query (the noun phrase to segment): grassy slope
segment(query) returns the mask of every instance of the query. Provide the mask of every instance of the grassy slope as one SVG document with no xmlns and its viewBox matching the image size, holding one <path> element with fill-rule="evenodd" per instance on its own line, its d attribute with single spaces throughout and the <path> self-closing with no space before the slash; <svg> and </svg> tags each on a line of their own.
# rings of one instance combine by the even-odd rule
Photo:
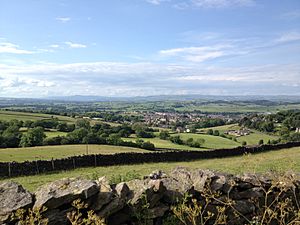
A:
<svg viewBox="0 0 300 225">
<path fill-rule="evenodd" d="M 0 162 L 17 161 L 24 161 L 28 160 L 29 161 L 41 159 L 62 158 L 77 155 L 81 155 L 86 154 L 86 145 L 59 145 L 57 146 L 42 146 L 38 147 L 18 148 L 14 148 L 0 149 Z M 109 154 L 127 152 L 150 152 L 148 151 L 136 148 L 124 147 L 119 146 L 101 145 L 88 145 L 88 150 L 89 154 Z"/>
<path fill-rule="evenodd" d="M 146 141 L 148 141 L 152 143 L 158 148 L 169 148 L 183 150 L 204 150 L 206 149 L 194 148 L 185 145 L 181 145 L 175 144 L 168 140 L 164 140 L 157 138 L 138 138 L 143 140 Z M 134 142 L 137 138 L 129 137 L 131 138 L 123 138 L 123 140 L 128 141 L 132 141 Z"/>
<path fill-rule="evenodd" d="M 202 134 L 184 133 L 183 133 L 181 134 L 179 134 L 182 139 L 185 140 L 189 138 L 193 138 L 194 140 L 199 139 L 204 139 L 205 141 L 203 145 L 204 148 L 212 149 L 229 148 L 233 148 L 239 146 L 240 144 L 231 140 L 217 136 Z"/>
<path fill-rule="evenodd" d="M 267 144 L 268 140 L 274 140 L 279 138 L 279 136 L 270 135 L 265 133 L 260 132 L 255 130 L 250 130 L 253 132 L 249 135 L 244 136 L 240 137 L 237 137 L 237 141 L 240 143 L 243 143 L 241 142 L 246 141 L 248 145 L 254 145 L 258 144 L 259 140 L 263 139 L 265 144 L 266 142 Z M 218 127 L 206 128 L 200 130 L 204 132 L 206 132 L 208 129 L 219 130 L 221 134 L 228 130 L 233 129 L 240 129 L 240 127 L 236 124 L 230 124 L 232 125 L 216 126 Z"/>
<path fill-rule="evenodd" d="M 159 163 L 154 163 L 134 165 L 88 168 L 83 168 L 70 171 L 53 174 L 13 178 L 12 180 L 19 182 L 26 188 L 32 191 L 38 187 L 48 182 L 49 182 L 66 177 L 75 177 L 80 176 L 92 178 L 100 177 L 105 175 L 109 178 L 119 175 L 126 175 L 126 173 L 131 172 L 137 173 L 141 175 L 146 175 L 154 170 L 161 169 L 167 172 L 177 166 L 183 166 L 193 168 L 211 169 L 238 174 L 245 172 L 265 172 L 271 170 L 281 172 L 292 170 L 296 172 L 300 172 L 300 147 L 288 149 L 252 155 L 219 159 L 204 160 L 200 160 L 189 162 Z"/>
<path fill-rule="evenodd" d="M 274 140 L 280 138 L 277 136 L 275 136 L 267 134 L 257 131 L 251 130 L 254 132 L 249 135 L 244 136 L 236 138 L 241 144 L 244 141 L 246 141 L 248 145 L 254 145 L 258 144 L 259 140 L 263 139 L 265 144 L 266 142 L 267 144 L 268 140 Z"/>
<path fill-rule="evenodd" d="M 26 121 L 27 120 L 39 120 L 44 119 L 57 118 L 61 121 L 66 122 L 75 122 L 75 119 L 70 117 L 64 116 L 55 115 L 36 113 L 27 113 L 23 112 L 5 111 L 0 111 L 0 120 L 12 120 L 14 119 Z"/>
<path fill-rule="evenodd" d="M 66 136 L 68 133 L 67 132 L 53 131 L 46 131 L 45 134 L 47 137 L 53 137 L 62 136 Z"/>
</svg>

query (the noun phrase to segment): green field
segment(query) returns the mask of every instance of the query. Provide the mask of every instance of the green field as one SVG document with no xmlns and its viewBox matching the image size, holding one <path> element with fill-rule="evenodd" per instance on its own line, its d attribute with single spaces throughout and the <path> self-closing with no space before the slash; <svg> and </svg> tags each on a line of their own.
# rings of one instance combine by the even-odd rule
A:
<svg viewBox="0 0 300 225">
<path fill-rule="evenodd" d="M 1 111 L 0 109 L 0 120 L 7 120 L 5 121 L 13 120 L 13 119 L 26 121 L 27 120 L 38 120 L 56 118 L 62 122 L 69 122 L 67 123 L 75 122 L 75 119 L 70 117 L 64 116 L 54 115 L 38 113 L 17 112 L 11 111 Z"/>
<path fill-rule="evenodd" d="M 182 150 L 206 150 L 203 148 L 193 148 L 185 145 L 181 145 L 173 143 L 172 142 L 168 140 L 164 140 L 157 138 L 138 138 L 145 141 L 148 141 L 154 144 L 156 148 L 166 148 Z M 128 138 L 121 138 L 125 141 L 132 141 L 134 142 L 138 139 L 136 138 L 130 137 Z"/>
<path fill-rule="evenodd" d="M 67 132 L 53 131 L 46 131 L 44 132 L 47 137 L 53 137 L 62 136 L 66 136 L 67 134 Z"/>
<path fill-rule="evenodd" d="M 244 141 L 248 142 L 247 143 L 247 145 L 257 145 L 260 139 L 264 140 L 265 145 L 269 140 L 275 140 L 279 138 L 279 136 L 272 135 L 254 130 L 251 130 L 251 133 L 248 135 L 240 137 L 236 137 L 237 141 L 240 143 L 242 143 Z M 200 129 L 200 132 L 206 133 L 208 129 L 218 130 L 222 135 L 225 131 L 232 130 L 230 129 L 237 130 L 242 128 L 236 124 L 229 124 L 231 125 L 226 125 L 209 128 Z M 233 136 L 231 137 L 235 137 L 236 136 Z"/>
<path fill-rule="evenodd" d="M 270 106 L 264 105 L 259 105 L 252 103 L 247 102 L 223 103 L 205 103 L 205 102 L 201 104 L 188 104 L 184 107 L 179 108 L 175 108 L 176 111 L 187 111 L 191 112 L 195 111 L 210 112 L 214 113 L 215 112 L 220 112 L 241 113 L 260 113 L 273 112 L 273 113 L 281 110 L 296 109 L 300 109 L 300 104 L 290 104 L 274 105 Z"/>
<path fill-rule="evenodd" d="M 17 148 L 8 148 L 0 149 L 0 162 L 5 162 L 14 161 L 19 162 L 28 160 L 29 161 L 44 159 L 45 160 L 55 158 L 63 158 L 71 156 L 84 155 L 87 151 L 87 145 L 60 145 L 56 146 L 41 146 L 37 147 Z M 136 148 L 124 147 L 120 146 L 102 145 L 88 145 L 88 154 L 110 154 L 128 152 L 150 152 L 148 151 Z"/>
<path fill-rule="evenodd" d="M 279 138 L 280 137 L 272 135 L 266 134 L 258 131 L 250 130 L 253 132 L 250 134 L 245 136 L 239 137 L 237 139 L 241 144 L 244 141 L 248 142 L 247 143 L 247 145 L 257 145 L 259 141 L 260 140 L 262 139 L 263 140 L 265 144 L 270 140 L 275 140 Z"/>
<path fill-rule="evenodd" d="M 232 148 L 239 146 L 240 146 L 240 144 L 234 141 L 218 136 L 209 135 L 203 134 L 185 133 L 181 133 L 180 136 L 183 140 L 187 140 L 188 138 L 192 138 L 195 140 L 200 139 L 204 139 L 205 141 L 203 145 L 203 148 L 210 149 Z"/>
<path fill-rule="evenodd" d="M 5 180 L 13 180 L 22 184 L 26 188 L 31 191 L 34 191 L 38 187 L 48 182 L 67 177 L 76 177 L 80 176 L 92 179 L 97 179 L 97 177 L 106 176 L 111 179 L 119 175 L 126 176 L 129 172 L 141 177 L 148 174 L 153 171 L 159 169 L 168 172 L 177 166 L 182 166 L 192 168 L 210 169 L 237 174 L 245 172 L 264 172 L 272 170 L 272 171 L 281 172 L 289 171 L 300 172 L 300 147 L 295 147 L 297 148 L 286 149 L 264 153 L 234 157 L 219 159 L 199 160 L 188 162 L 160 163 L 139 164 L 137 165 L 119 166 L 84 168 L 59 173 L 34 176 L 20 177 Z"/>
</svg>

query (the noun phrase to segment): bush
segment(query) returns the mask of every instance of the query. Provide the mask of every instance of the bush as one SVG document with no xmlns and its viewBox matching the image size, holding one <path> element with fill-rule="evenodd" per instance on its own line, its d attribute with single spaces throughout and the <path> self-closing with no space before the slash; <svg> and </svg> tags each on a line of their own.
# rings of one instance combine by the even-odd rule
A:
<svg viewBox="0 0 300 225">
<path fill-rule="evenodd" d="M 155 147 L 153 143 L 149 142 L 144 142 L 143 144 L 142 142 L 141 148 L 148 150 L 155 150 Z"/>
<path fill-rule="evenodd" d="M 167 140 L 170 136 L 170 134 L 166 131 L 161 131 L 159 134 L 159 138 L 163 140 Z"/>
</svg>

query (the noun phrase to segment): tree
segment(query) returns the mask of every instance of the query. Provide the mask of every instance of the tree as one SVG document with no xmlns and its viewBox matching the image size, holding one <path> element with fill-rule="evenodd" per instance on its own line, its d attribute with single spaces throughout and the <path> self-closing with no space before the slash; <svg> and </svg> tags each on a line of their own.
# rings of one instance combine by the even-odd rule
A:
<svg viewBox="0 0 300 225">
<path fill-rule="evenodd" d="M 208 135 L 213 135 L 214 133 L 215 132 L 211 129 L 208 129 L 207 132 Z"/>
<path fill-rule="evenodd" d="M 78 119 L 75 124 L 76 128 L 81 128 L 90 129 L 90 121 L 87 119 Z"/>
<path fill-rule="evenodd" d="M 144 142 L 141 144 L 141 148 L 149 150 L 154 150 L 155 148 L 154 144 L 150 142 Z"/>
<path fill-rule="evenodd" d="M 245 142 L 244 140 L 242 143 L 242 146 L 246 146 L 247 144 L 246 140 Z"/>
<path fill-rule="evenodd" d="M 176 144 L 181 144 L 179 145 L 183 144 L 183 140 L 181 139 L 179 135 L 175 135 L 177 136 L 172 136 L 170 137 L 170 141 Z"/>
<path fill-rule="evenodd" d="M 261 145 L 263 145 L 264 144 L 264 140 L 262 139 L 260 140 L 259 140 L 258 144 Z"/>
<path fill-rule="evenodd" d="M 21 147 L 25 147 L 38 146 L 43 144 L 43 141 L 46 136 L 44 133 L 44 129 L 41 127 L 37 127 L 35 128 L 29 129 L 27 133 L 22 135 L 21 142 L 20 140 L 20 145 Z"/>
<path fill-rule="evenodd" d="M 219 130 L 214 130 L 213 135 L 215 136 L 219 136 L 220 135 Z"/>
<path fill-rule="evenodd" d="M 110 134 L 108 138 L 107 139 L 107 143 L 113 145 L 121 145 L 123 141 L 120 136 L 119 134 Z"/>
<path fill-rule="evenodd" d="M 167 132 L 169 131 L 161 131 L 159 134 L 159 138 L 163 140 L 167 140 L 170 136 L 171 135 Z"/>
</svg>

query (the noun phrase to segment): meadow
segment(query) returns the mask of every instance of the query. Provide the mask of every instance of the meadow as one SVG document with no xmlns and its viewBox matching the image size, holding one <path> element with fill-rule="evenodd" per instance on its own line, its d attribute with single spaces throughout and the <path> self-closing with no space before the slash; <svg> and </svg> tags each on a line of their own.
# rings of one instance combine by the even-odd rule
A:
<svg viewBox="0 0 300 225">
<path fill-rule="evenodd" d="M 132 165 L 120 166 L 98 167 L 82 168 L 58 173 L 12 178 L 2 180 L 12 180 L 21 184 L 30 191 L 34 191 L 40 186 L 48 182 L 67 177 L 79 177 L 79 176 L 91 179 L 97 179 L 98 177 L 105 176 L 109 178 L 112 182 L 116 181 L 127 180 L 135 178 L 140 178 L 145 175 L 147 175 L 151 172 L 158 169 L 168 172 L 177 166 L 181 166 L 191 168 L 195 168 L 208 169 L 225 172 L 236 174 L 240 174 L 245 172 L 260 173 L 271 171 L 281 173 L 288 171 L 300 172 L 300 147 L 287 149 L 257 154 L 249 154 L 242 156 L 216 159 L 198 160 L 187 162 L 159 163 L 153 163 Z"/>
<path fill-rule="evenodd" d="M 181 134 L 177 134 L 183 139 L 181 140 L 186 140 L 190 138 L 192 138 L 195 140 L 200 139 L 204 139 L 205 141 L 202 147 L 208 149 L 214 149 L 229 148 L 233 148 L 241 145 L 238 143 L 232 140 L 218 136 L 209 135 L 205 134 L 184 133 L 179 133 Z"/>
<path fill-rule="evenodd" d="M 0 162 L 6 162 L 13 161 L 20 162 L 25 161 L 44 160 L 48 160 L 53 158 L 55 159 L 81 155 L 87 154 L 109 154 L 131 152 L 150 152 L 145 150 L 137 148 L 125 147 L 121 146 L 103 145 L 86 145 L 80 144 L 82 145 L 68 145 L 46 146 L 29 147 L 21 148 L 8 148 L 0 149 Z"/>
<path fill-rule="evenodd" d="M 46 119 L 56 118 L 61 122 L 74 123 L 75 121 L 75 119 L 70 117 L 64 116 L 47 114 L 39 113 L 18 112 L 12 111 L 1 111 L 0 109 L 0 120 L 5 120 L 7 121 L 15 119 L 16 120 L 24 120 L 22 121 L 30 120 L 34 120 L 32 121 Z"/>
</svg>

